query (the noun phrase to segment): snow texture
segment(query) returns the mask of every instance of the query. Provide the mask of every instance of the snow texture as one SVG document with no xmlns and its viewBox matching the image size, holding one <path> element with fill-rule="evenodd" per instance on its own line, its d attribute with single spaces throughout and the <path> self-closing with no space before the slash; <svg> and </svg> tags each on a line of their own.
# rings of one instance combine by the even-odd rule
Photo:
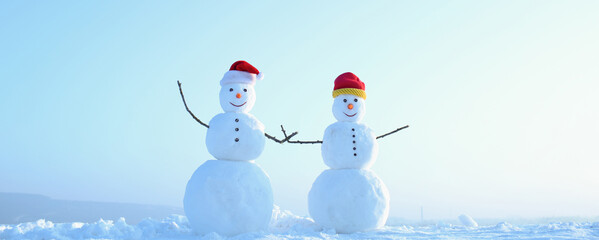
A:
<svg viewBox="0 0 599 240">
<path fill-rule="evenodd" d="M 309 213 L 317 223 L 325 227 L 334 229 L 339 233 L 347 233 L 370 230 L 379 228 L 383 226 L 387 219 L 389 211 L 389 194 L 387 189 L 383 182 L 376 175 L 373 171 L 365 169 L 329 169 L 320 174 L 313 184 L 309 194 Z"/>
<path fill-rule="evenodd" d="M 221 235 L 230 236 L 245 232 L 266 230 L 270 221 L 273 207 L 273 196 L 269 178 L 259 166 L 251 162 L 241 161 L 209 160 L 200 166 L 193 174 L 187 185 L 184 200 L 184 209 L 191 225 L 198 233 L 204 234 L 215 231 Z"/>
<path fill-rule="evenodd" d="M 363 124 L 351 122 L 337 122 L 328 126 L 325 131 L 321 148 L 321 152 L 324 163 L 332 169 L 361 168 L 365 169 L 370 168 L 377 158 L 378 152 L 378 144 L 376 140 L 376 136 L 370 128 Z"/>
<path fill-rule="evenodd" d="M 265 143 L 264 126 L 261 122 L 252 115 L 248 113 L 225 112 L 217 115 L 210 120 L 206 138 L 206 145 L 209 153 L 217 159 L 222 160 L 248 161 L 258 158 L 264 150 Z"/>
<path fill-rule="evenodd" d="M 465 226 L 470 227 L 478 227 L 478 225 L 476 221 L 471 217 L 465 214 L 463 214 L 458 217 L 458 218 L 461 223 Z"/>
<path fill-rule="evenodd" d="M 599 239 L 599 222 L 558 222 L 546 224 L 529 224 L 514 226 L 505 222 L 494 225 L 483 226 L 476 228 L 446 224 L 429 225 L 421 226 L 417 224 L 390 226 L 386 226 L 379 230 L 349 234 L 338 234 L 328 229 L 317 226 L 311 219 L 294 215 L 287 211 L 281 211 L 278 207 L 274 207 L 268 231 L 261 231 L 241 234 L 228 238 L 215 233 L 199 234 L 192 231 L 186 218 L 180 215 L 173 215 L 159 220 L 148 218 L 135 225 L 128 225 L 123 217 L 115 221 L 101 219 L 95 222 L 85 223 L 78 222 L 66 223 L 55 223 L 41 219 L 37 221 L 10 225 L 0 225 L 0 239 L 12 240 L 21 239 L 153 239 L 208 239 L 212 240 L 231 239 L 241 240 L 250 239 L 390 239 L 521 239 L 525 240 L 540 239 Z"/>
</svg>

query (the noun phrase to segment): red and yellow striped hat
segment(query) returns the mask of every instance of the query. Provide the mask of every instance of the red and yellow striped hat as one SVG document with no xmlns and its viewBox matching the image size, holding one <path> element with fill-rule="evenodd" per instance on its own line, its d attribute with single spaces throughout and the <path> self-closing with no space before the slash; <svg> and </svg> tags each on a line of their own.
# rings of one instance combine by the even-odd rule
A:
<svg viewBox="0 0 599 240">
<path fill-rule="evenodd" d="M 366 99 L 365 84 L 354 74 L 350 72 L 346 72 L 338 76 L 335 80 L 334 84 L 333 99 L 340 95 L 345 94 L 349 94 L 357 96 Z"/>
</svg>

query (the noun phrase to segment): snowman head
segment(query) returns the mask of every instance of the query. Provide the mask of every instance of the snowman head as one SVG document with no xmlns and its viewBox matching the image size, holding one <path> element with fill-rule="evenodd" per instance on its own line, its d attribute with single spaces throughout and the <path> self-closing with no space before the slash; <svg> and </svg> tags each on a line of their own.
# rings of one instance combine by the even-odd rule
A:
<svg viewBox="0 0 599 240">
<path fill-rule="evenodd" d="M 228 72 L 227 71 L 220 82 L 221 88 L 219 96 L 221 106 L 225 112 L 247 112 L 251 110 L 255 102 L 255 95 L 254 86 L 257 80 L 261 80 L 264 76 L 255 67 L 245 61 L 238 61 L 233 63 Z"/>
<path fill-rule="evenodd" d="M 351 122 L 360 122 L 364 116 L 365 112 L 365 101 L 360 97 L 354 95 L 348 94 L 343 94 L 336 97 L 333 104 L 332 111 L 334 116 L 338 121 Z"/>
<path fill-rule="evenodd" d="M 335 81 L 335 85 L 333 93 L 334 101 L 332 110 L 335 117 L 338 121 L 353 122 L 360 122 L 365 114 L 365 101 L 366 97 L 365 88 L 365 84 L 354 74 L 350 72 L 346 72 L 337 77 Z"/>
<path fill-rule="evenodd" d="M 227 84 L 222 86 L 219 95 L 220 102 L 222 109 L 226 112 L 249 112 L 253 108 L 256 99 L 255 92 L 253 85 L 247 84 L 234 83 L 232 84 Z"/>
</svg>

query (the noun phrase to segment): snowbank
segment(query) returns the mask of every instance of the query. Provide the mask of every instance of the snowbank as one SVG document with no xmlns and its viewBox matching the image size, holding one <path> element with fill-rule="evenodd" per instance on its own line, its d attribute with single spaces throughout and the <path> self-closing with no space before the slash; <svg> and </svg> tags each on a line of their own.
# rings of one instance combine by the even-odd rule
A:
<svg viewBox="0 0 599 240">
<path fill-rule="evenodd" d="M 35 222 L 23 223 L 15 225 L 0 225 L 0 239 L 159 239 L 174 238 L 179 239 L 185 236 L 189 236 L 191 232 L 187 224 L 187 220 L 184 216 L 178 215 L 173 215 L 161 220 L 146 219 L 135 225 L 128 225 L 123 217 L 116 221 L 99 219 L 99 221 L 92 223 L 82 223 L 78 222 L 70 223 L 54 223 L 41 219 Z"/>
<path fill-rule="evenodd" d="M 314 223 L 311 219 L 298 216 L 275 206 L 268 231 L 248 233 L 235 236 L 229 239 L 439 239 L 544 239 L 552 238 L 557 239 L 599 239 L 599 223 L 560 222 L 547 224 L 531 224 L 515 226 L 505 222 L 490 226 L 480 226 L 476 228 L 448 224 L 424 226 L 415 226 L 405 225 L 389 227 L 385 227 L 381 230 L 348 234 L 336 234 L 332 229 L 324 229 Z M 109 220 L 101 220 L 90 223 L 55 223 L 43 220 L 12 225 L 0 225 L 0 239 L 211 239 L 215 240 L 228 239 L 215 233 L 200 235 L 193 233 L 190 228 L 186 217 L 179 215 L 172 215 L 160 220 L 148 218 L 135 225 L 128 225 L 123 217 L 115 221 Z"/>
<path fill-rule="evenodd" d="M 477 222 L 473 220 L 473 218 L 465 214 L 463 214 L 458 217 L 460 221 L 464 226 L 471 227 L 478 227 L 478 226 Z"/>
</svg>

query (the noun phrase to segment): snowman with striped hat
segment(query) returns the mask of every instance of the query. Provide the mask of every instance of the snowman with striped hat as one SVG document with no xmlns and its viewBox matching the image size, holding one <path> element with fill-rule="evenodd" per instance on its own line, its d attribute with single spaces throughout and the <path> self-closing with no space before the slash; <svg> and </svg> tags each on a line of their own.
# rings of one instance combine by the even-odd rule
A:
<svg viewBox="0 0 599 240">
<path fill-rule="evenodd" d="M 371 128 L 361 122 L 366 110 L 365 103 L 366 98 L 365 85 L 356 75 L 348 71 L 338 76 L 334 83 L 332 112 L 337 121 L 326 128 L 322 141 L 287 141 L 291 143 L 310 144 L 321 143 L 321 153 L 325 164 L 330 167 L 319 175 L 313 184 L 308 196 L 309 212 L 314 221 L 326 228 L 334 229 L 339 233 L 348 233 L 371 230 L 381 228 L 386 222 L 389 211 L 389 194 L 385 185 L 381 180 L 370 168 L 375 161 L 378 153 L 378 139 L 408 127 L 408 125 L 377 137 Z"/>
</svg>

